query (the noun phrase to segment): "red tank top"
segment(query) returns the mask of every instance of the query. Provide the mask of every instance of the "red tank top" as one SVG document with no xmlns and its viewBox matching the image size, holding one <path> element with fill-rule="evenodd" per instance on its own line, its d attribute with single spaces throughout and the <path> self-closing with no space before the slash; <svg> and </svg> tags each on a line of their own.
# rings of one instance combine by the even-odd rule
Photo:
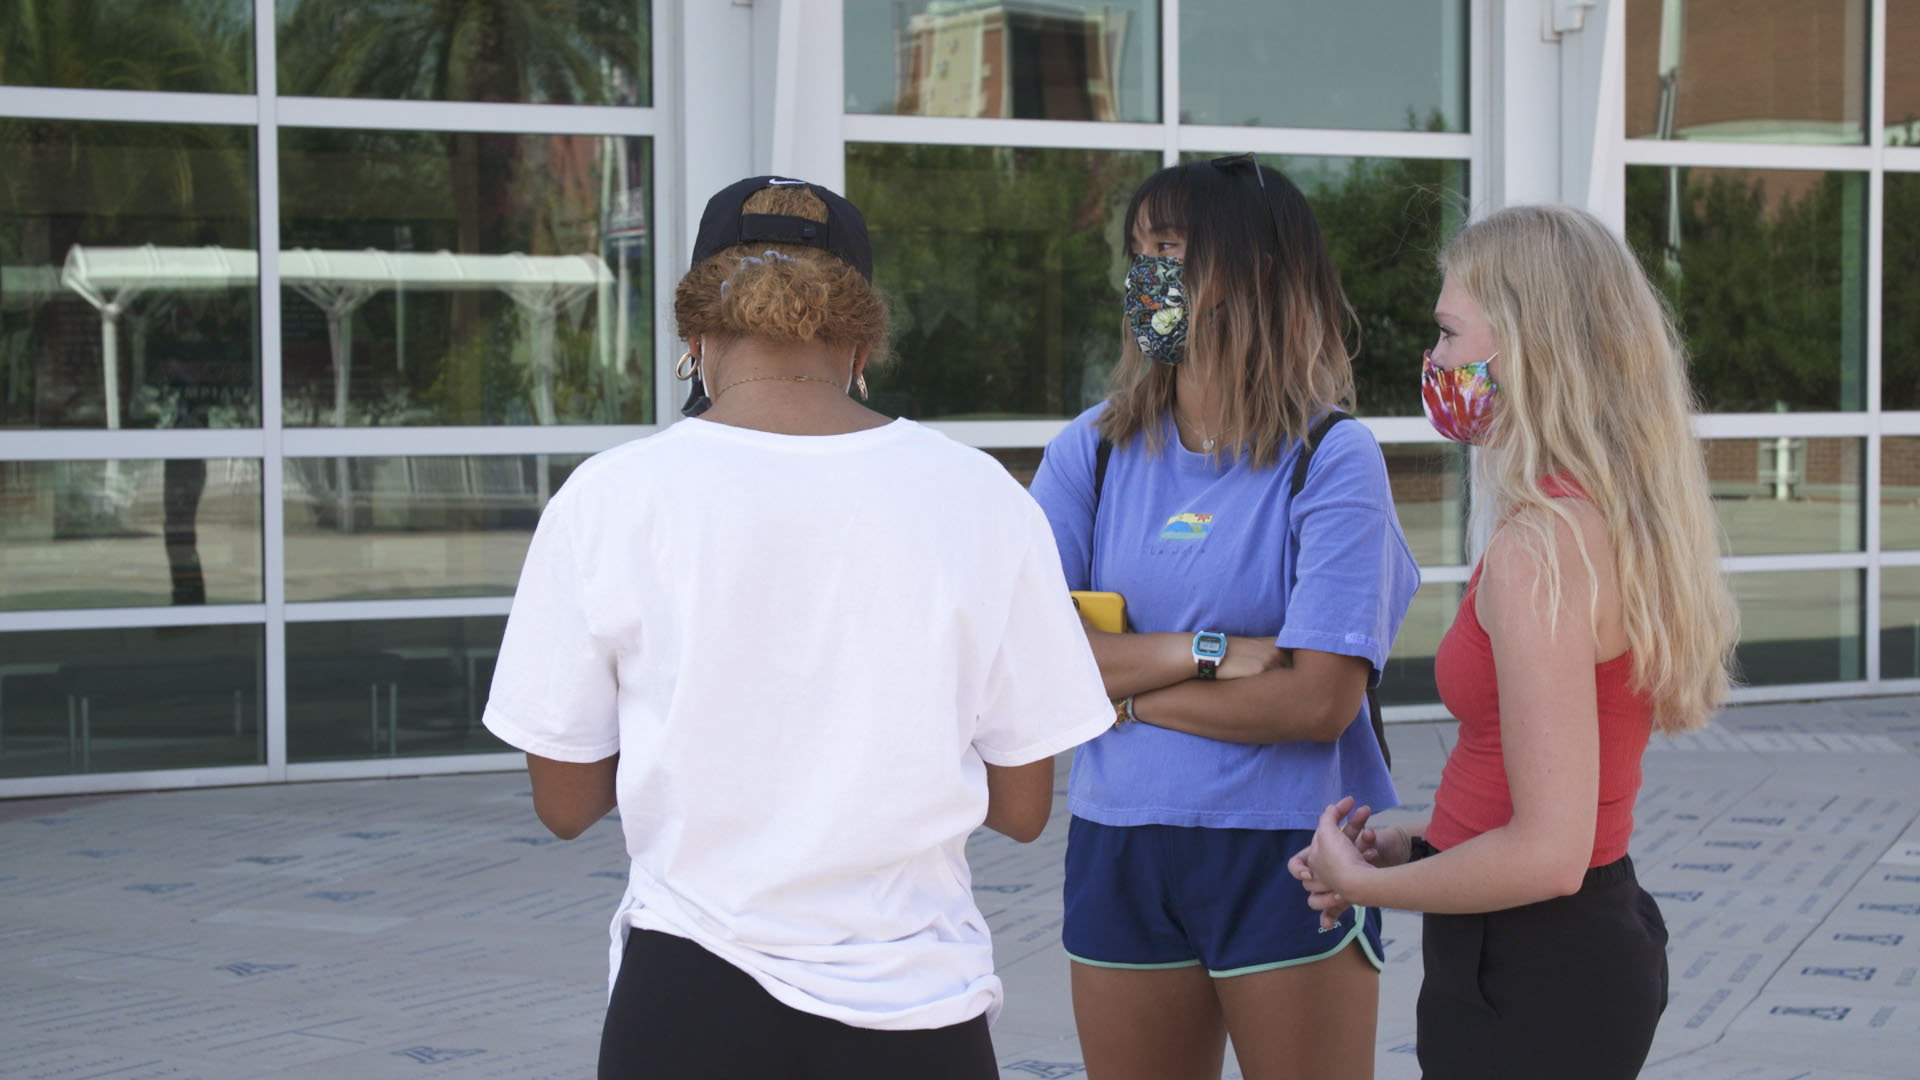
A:
<svg viewBox="0 0 1920 1080">
<path fill-rule="evenodd" d="M 1435 654 L 1435 676 L 1442 702 L 1459 722 L 1458 739 L 1445 765 L 1426 839 L 1443 850 L 1507 823 L 1514 813 L 1502 753 L 1497 683 L 1491 641 L 1477 617 L 1474 603 L 1482 567 L 1476 567 L 1457 615 Z M 1642 781 L 1641 760 L 1651 733 L 1652 703 L 1632 688 L 1632 651 L 1595 666 L 1599 735 L 1599 798 L 1590 868 L 1613 862 L 1626 854 L 1633 825 L 1632 809 Z M 1576 486 L 1548 483 L 1550 494 L 1582 495 Z"/>
</svg>

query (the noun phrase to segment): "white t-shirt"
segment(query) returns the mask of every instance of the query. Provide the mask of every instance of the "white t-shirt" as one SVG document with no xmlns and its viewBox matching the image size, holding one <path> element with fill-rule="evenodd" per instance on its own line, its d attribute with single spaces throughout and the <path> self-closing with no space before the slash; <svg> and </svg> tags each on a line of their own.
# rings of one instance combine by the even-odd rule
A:
<svg viewBox="0 0 1920 1080">
<path fill-rule="evenodd" d="M 870 1029 L 932 1029 L 999 1012 L 988 929 L 972 898 L 963 844 L 987 811 L 984 762 L 1013 767 L 1054 755 L 1109 729 L 1113 712 L 1066 589 L 1051 531 L 1039 507 L 994 459 L 908 420 L 842 436 L 787 436 L 692 420 L 596 456 L 575 472 L 543 514 L 524 565 L 485 713 L 485 726 L 514 747 L 557 761 L 594 762 L 618 752 L 617 795 L 632 872 L 612 929 L 614 974 L 629 926 L 686 936 L 750 974 L 777 999 L 808 1012 Z"/>
</svg>

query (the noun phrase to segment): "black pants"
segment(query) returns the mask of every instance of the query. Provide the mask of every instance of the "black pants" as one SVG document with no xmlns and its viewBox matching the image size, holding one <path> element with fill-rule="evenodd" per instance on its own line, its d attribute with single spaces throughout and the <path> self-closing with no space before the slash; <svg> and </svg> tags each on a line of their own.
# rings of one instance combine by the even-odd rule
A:
<svg viewBox="0 0 1920 1080">
<path fill-rule="evenodd" d="M 859 1028 L 797 1010 L 770 996 L 753 978 L 685 938 L 633 929 L 628 938 L 603 1030 L 598 1073 L 600 1080 L 844 1080 L 849 1077 L 894 1080 L 996 1080 L 998 1071 L 984 1015 L 946 1028 L 896 1031 Z"/>
<path fill-rule="evenodd" d="M 1417 1051 L 1425 1080 L 1487 1080 L 1629 1080 L 1640 1073 L 1668 995 L 1667 932 L 1656 902 L 1638 885 L 1629 859 L 1590 870 L 1581 890 L 1570 896 L 1483 915 L 1425 915 L 1423 937 L 1424 979 L 1417 1006 Z"/>
</svg>

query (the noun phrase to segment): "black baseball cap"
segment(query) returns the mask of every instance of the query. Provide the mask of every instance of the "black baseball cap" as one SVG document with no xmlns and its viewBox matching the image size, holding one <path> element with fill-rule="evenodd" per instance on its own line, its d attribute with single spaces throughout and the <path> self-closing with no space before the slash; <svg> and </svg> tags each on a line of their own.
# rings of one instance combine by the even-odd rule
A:
<svg viewBox="0 0 1920 1080">
<path fill-rule="evenodd" d="M 823 187 L 801 180 L 769 175 L 740 180 L 712 196 L 703 212 L 692 254 L 693 267 L 731 246 L 762 242 L 801 244 L 821 248 L 844 260 L 871 282 L 873 269 L 872 256 L 865 222 L 861 212 L 843 197 Z M 772 186 L 799 186 L 807 188 L 826 205 L 829 221 L 822 223 L 795 216 L 742 213 L 745 201 L 753 194 Z"/>
</svg>

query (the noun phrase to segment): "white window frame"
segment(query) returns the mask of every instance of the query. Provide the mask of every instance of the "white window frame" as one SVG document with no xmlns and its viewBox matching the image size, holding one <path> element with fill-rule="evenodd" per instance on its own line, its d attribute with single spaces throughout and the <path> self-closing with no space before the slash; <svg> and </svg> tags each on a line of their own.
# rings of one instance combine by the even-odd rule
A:
<svg viewBox="0 0 1920 1080">
<path fill-rule="evenodd" d="M 1596 209 L 1617 227 L 1626 220 L 1624 170 L 1635 165 L 1838 171 L 1862 174 L 1867 182 L 1863 412 L 1742 413 L 1697 414 L 1692 422 L 1696 435 L 1704 439 L 1839 438 L 1863 440 L 1865 469 L 1860 481 L 1863 514 L 1861 547 L 1858 551 L 1722 558 L 1722 568 L 1730 574 L 1852 569 L 1861 575 L 1859 643 L 1864 660 L 1861 680 L 1736 688 L 1731 699 L 1736 704 L 1920 692 L 1920 678 L 1885 679 L 1881 669 L 1881 575 L 1885 567 L 1920 566 L 1920 551 L 1882 551 L 1880 454 L 1884 435 L 1920 434 L 1920 411 L 1887 411 L 1882 408 L 1882 285 L 1885 172 L 1920 171 L 1920 152 L 1885 145 L 1886 1 L 1868 0 L 1866 145 L 1821 145 L 1628 138 L 1625 133 L 1625 73 L 1623 0 L 1606 0 L 1605 19 L 1621 21 L 1612 31 L 1606 63 L 1617 92 L 1602 103 L 1614 178 L 1619 180 Z"/>
<path fill-rule="evenodd" d="M 817 177 L 828 184 L 843 184 L 846 143 L 890 143 L 1161 152 L 1163 164 L 1176 164 L 1186 152 L 1456 160 L 1468 167 L 1468 197 L 1477 210 L 1484 210 L 1493 151 L 1490 128 L 1488 43 L 1493 0 L 1470 0 L 1468 7 L 1468 132 L 1453 133 L 1225 126 L 1180 123 L 1180 11 L 1183 0 L 1160 0 L 1161 121 L 1156 123 L 929 117 L 839 113 L 837 106 L 810 124 L 802 111 L 797 144 L 819 147 Z M 1067 425 L 1064 420 L 934 422 L 929 425 L 968 445 L 990 449 L 1038 449 Z M 831 26 L 836 33 L 807 38 L 809 64 L 837 72 L 845 71 L 842 0 L 806 0 L 809 24 Z M 1441 441 L 1423 416 L 1360 418 L 1382 444 L 1437 444 Z M 1438 702 L 1384 707 L 1382 718 L 1390 722 L 1442 719 L 1448 715 Z M 1472 567 L 1462 564 L 1422 566 L 1422 582 L 1453 585 L 1468 580 Z M 836 86 L 829 101 L 845 100 Z"/>
<path fill-rule="evenodd" d="M 650 32 L 652 107 L 624 107 L 282 97 L 277 92 L 276 0 L 253 0 L 255 91 L 249 94 L 201 94 L 0 86 L 0 115 L 55 120 L 219 125 L 249 128 L 255 135 L 260 356 L 258 428 L 174 430 L 0 430 L 0 461 L 190 458 L 242 458 L 261 462 L 263 599 L 259 603 L 172 607 L 106 608 L 0 613 L 0 633 L 163 626 L 247 625 L 261 627 L 265 639 L 262 696 L 268 760 L 259 765 L 0 778 L 0 798 L 225 784 L 482 771 L 521 767 L 518 752 L 301 763 L 287 762 L 286 627 L 292 623 L 349 620 L 397 620 L 506 614 L 510 597 L 381 600 L 332 603 L 290 603 L 285 598 L 284 462 L 291 457 L 346 457 L 590 454 L 656 431 L 676 413 L 671 296 L 683 246 L 678 176 L 680 154 L 666 118 L 675 115 L 683 68 L 678 42 L 681 6 L 699 0 L 654 0 Z M 649 222 L 653 264 L 654 424 L 467 427 L 287 428 L 283 427 L 278 133 L 284 128 L 376 129 L 645 137 L 652 139 Z"/>
</svg>

